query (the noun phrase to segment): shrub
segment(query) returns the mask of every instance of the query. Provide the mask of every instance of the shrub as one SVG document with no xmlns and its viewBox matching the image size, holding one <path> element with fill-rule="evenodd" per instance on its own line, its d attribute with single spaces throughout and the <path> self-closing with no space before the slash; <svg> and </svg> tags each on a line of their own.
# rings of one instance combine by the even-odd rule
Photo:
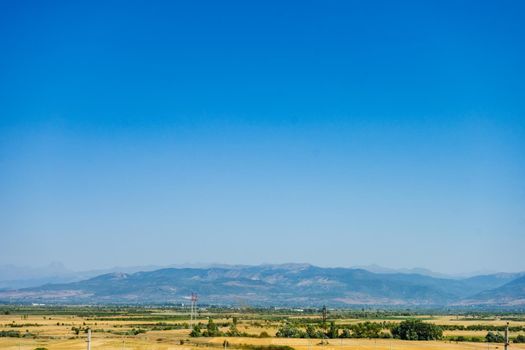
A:
<svg viewBox="0 0 525 350">
<path fill-rule="evenodd" d="M 488 332 L 485 338 L 487 342 L 494 342 L 501 343 L 505 341 L 504 336 L 499 333 Z"/>
<path fill-rule="evenodd" d="M 0 331 L 0 337 L 14 337 L 18 338 L 22 336 L 21 335 L 19 331 Z"/>
<path fill-rule="evenodd" d="M 411 319 L 413 320 L 406 320 L 393 327 L 392 332 L 393 337 L 396 338 L 406 340 L 437 340 L 442 338 L 443 334 L 442 330 L 440 327 L 433 324 L 423 322 L 419 320 Z"/>
<path fill-rule="evenodd" d="M 193 328 L 194 329 L 190 332 L 190 336 L 193 337 L 198 337 L 202 336 L 202 333 L 200 324 L 196 324 Z"/>
<path fill-rule="evenodd" d="M 277 337 L 288 338 L 305 338 L 306 336 L 306 332 L 300 330 L 296 327 L 289 323 L 284 324 L 281 328 L 280 327 L 276 334 Z"/>
<path fill-rule="evenodd" d="M 224 335 L 220 331 L 218 327 L 213 321 L 211 318 L 210 318 L 206 327 L 206 329 L 203 333 L 202 335 L 206 337 L 213 337 L 220 336 Z"/>
<path fill-rule="evenodd" d="M 520 334 L 521 335 L 519 335 L 512 341 L 515 343 L 525 343 L 525 336 Z"/>
</svg>

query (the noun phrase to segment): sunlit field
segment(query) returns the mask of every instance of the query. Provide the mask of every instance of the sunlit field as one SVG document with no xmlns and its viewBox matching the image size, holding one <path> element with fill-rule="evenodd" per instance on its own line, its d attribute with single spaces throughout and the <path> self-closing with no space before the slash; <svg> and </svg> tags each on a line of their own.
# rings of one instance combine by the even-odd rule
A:
<svg viewBox="0 0 525 350">
<path fill-rule="evenodd" d="M 191 326 L 188 313 L 184 310 L 162 309 L 153 309 L 115 310 L 91 308 L 41 308 L 35 309 L 27 308 L 4 310 L 0 316 L 0 332 L 18 332 L 19 337 L 13 335 L 0 337 L 0 349 L 33 350 L 38 348 L 55 349 L 83 349 L 87 347 L 85 330 L 89 327 L 92 331 L 91 349 L 179 349 L 222 349 L 226 348 L 259 350 L 276 349 L 268 346 L 288 346 L 296 350 L 335 349 L 345 350 L 356 349 L 502 349 L 504 344 L 496 343 L 462 341 L 458 342 L 446 339 L 454 336 L 477 337 L 483 338 L 487 334 L 487 330 L 444 330 L 444 339 L 433 341 L 408 341 L 396 339 L 338 338 L 330 339 L 319 339 L 285 338 L 276 337 L 276 332 L 283 323 L 296 320 L 305 320 L 320 321 L 321 315 L 264 311 L 230 310 L 211 311 L 201 310 L 195 323 L 200 322 L 204 328 L 210 317 L 225 334 L 234 317 L 238 330 L 248 336 L 190 337 Z M 336 325 L 345 325 L 368 321 L 376 323 L 387 322 L 399 322 L 411 316 L 438 325 L 471 325 L 502 326 L 510 319 L 511 326 L 525 326 L 525 318 L 518 316 L 483 316 L 469 317 L 450 315 L 384 315 L 351 315 L 345 316 L 344 312 L 328 314 L 327 321 L 332 318 Z M 525 349 L 525 344 L 511 344 L 511 349 Z M 525 332 L 511 332 L 511 339 Z M 260 337 L 263 332 L 268 334 Z"/>
</svg>

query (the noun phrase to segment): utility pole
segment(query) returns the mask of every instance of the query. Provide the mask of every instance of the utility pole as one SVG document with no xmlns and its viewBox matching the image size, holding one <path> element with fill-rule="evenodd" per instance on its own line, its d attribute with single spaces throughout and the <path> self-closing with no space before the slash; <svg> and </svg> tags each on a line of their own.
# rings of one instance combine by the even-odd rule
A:
<svg viewBox="0 0 525 350">
<path fill-rule="evenodd" d="M 326 330 L 326 325 L 327 313 L 327 309 L 325 305 L 324 305 L 322 309 L 322 317 L 323 323 L 322 325 L 325 330 Z"/>
<path fill-rule="evenodd" d="M 196 306 L 198 298 L 198 295 L 192 291 L 191 296 L 190 317 L 190 321 L 192 327 L 193 325 L 193 321 L 197 319 L 197 310 Z"/>
<path fill-rule="evenodd" d="M 505 340 L 504 349 L 507 350 L 508 350 L 509 346 L 509 322 L 507 322 L 505 330 Z"/>
<path fill-rule="evenodd" d="M 91 330 L 92 329 L 88 328 L 87 337 L 87 350 L 91 350 Z"/>
</svg>

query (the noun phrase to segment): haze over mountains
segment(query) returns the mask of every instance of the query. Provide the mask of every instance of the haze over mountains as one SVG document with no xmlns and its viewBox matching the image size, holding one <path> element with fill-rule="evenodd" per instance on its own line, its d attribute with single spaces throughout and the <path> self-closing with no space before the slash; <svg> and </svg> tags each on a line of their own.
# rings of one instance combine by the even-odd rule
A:
<svg viewBox="0 0 525 350">
<path fill-rule="evenodd" d="M 525 306 L 525 273 L 500 273 L 474 276 L 466 278 L 433 276 L 421 273 L 375 272 L 360 268 L 326 268 L 303 264 L 285 264 L 280 265 L 185 267 L 156 269 L 152 267 L 135 273 L 134 268 L 123 271 L 106 273 L 80 280 L 45 284 L 40 286 L 4 288 L 0 293 L 0 301 L 15 303 L 26 302 L 84 304 L 150 304 L 185 303 L 191 292 L 198 293 L 202 304 L 227 305 L 286 306 L 317 307 L 324 304 L 334 306 L 378 305 L 389 306 L 487 306 L 503 307 Z"/>
<path fill-rule="evenodd" d="M 50 283 L 63 283 L 76 282 L 98 276 L 104 274 L 116 272 L 129 273 L 129 274 L 142 271 L 151 271 L 166 268 L 185 268 L 238 267 L 247 265 L 241 265 L 198 263 L 173 264 L 165 266 L 157 265 L 119 266 L 101 269 L 82 270 L 78 271 L 69 268 L 60 262 L 54 262 L 39 267 L 25 266 L 19 266 L 11 264 L 0 265 L 0 289 L 16 289 L 34 287 Z M 417 274 L 434 277 L 451 279 L 466 278 L 481 275 L 491 275 L 497 273 L 494 271 L 481 271 L 468 273 L 454 274 L 448 274 L 437 272 L 424 268 L 389 268 L 374 264 L 369 265 L 358 265 L 350 268 L 361 269 L 376 273 L 394 273 Z"/>
</svg>

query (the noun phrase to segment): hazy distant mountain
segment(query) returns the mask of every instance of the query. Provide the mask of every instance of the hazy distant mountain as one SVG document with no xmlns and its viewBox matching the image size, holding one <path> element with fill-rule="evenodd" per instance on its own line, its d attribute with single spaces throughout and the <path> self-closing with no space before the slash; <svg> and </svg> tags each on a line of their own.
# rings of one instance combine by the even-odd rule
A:
<svg viewBox="0 0 525 350">
<path fill-rule="evenodd" d="M 435 306 L 461 303 L 465 305 L 476 295 L 478 304 L 491 304 L 491 302 L 481 302 L 484 293 L 491 290 L 498 291 L 498 305 L 511 305 L 515 303 L 525 303 L 525 290 L 505 288 L 508 284 L 520 282 L 521 277 L 512 282 L 513 274 L 501 274 L 462 279 L 439 278 L 417 274 L 389 273 L 374 273 L 363 269 L 347 268 L 322 268 L 305 264 L 287 264 L 283 265 L 237 266 L 198 268 L 171 268 L 131 273 L 111 273 L 72 283 L 49 284 L 38 287 L 0 292 L 0 300 L 10 302 L 99 303 L 149 304 L 168 303 L 185 303 L 190 292 L 197 292 L 200 296 L 201 303 L 229 305 L 243 304 L 268 306 L 273 305 L 303 306 L 336 305 L 340 306 L 361 305 L 406 305 Z"/>
<path fill-rule="evenodd" d="M 51 263 L 51 264 L 41 267 L 16 266 L 14 265 L 0 265 L 0 280 L 12 280 L 21 279 L 38 278 L 42 278 L 46 276 L 56 276 L 68 274 L 72 272 L 65 267 L 62 263 L 56 262 Z"/>
<path fill-rule="evenodd" d="M 444 273 L 435 272 L 431 270 L 423 268 L 399 268 L 397 269 L 384 267 L 376 264 L 371 265 L 364 265 L 356 266 L 353 268 L 363 269 L 371 272 L 378 273 L 387 273 L 391 274 L 394 273 L 413 274 L 417 274 L 439 278 L 460 278 L 452 275 L 442 274 Z"/>
<path fill-rule="evenodd" d="M 463 282 L 473 288 L 483 291 L 492 289 L 497 288 L 503 286 L 508 283 L 519 278 L 520 277 L 525 276 L 525 273 L 521 272 L 522 273 L 497 273 L 493 274 L 485 275 L 474 276 L 469 278 L 464 279 Z"/>
<path fill-rule="evenodd" d="M 66 268 L 62 263 L 55 262 L 42 267 L 14 266 L 16 265 L 0 265 L 0 288 L 20 288 L 36 286 L 48 283 L 64 283 L 76 280 L 74 272 Z"/>
<path fill-rule="evenodd" d="M 521 273 L 521 276 L 503 285 L 496 288 L 483 291 L 471 297 L 461 301 L 460 304 L 479 305 L 525 305 L 525 275 Z"/>
<path fill-rule="evenodd" d="M 82 271 L 74 271 L 67 268 L 61 263 L 56 262 L 40 267 L 35 267 L 8 265 L 0 265 L 0 289 L 16 289 L 34 287 L 52 283 L 66 283 L 79 281 L 91 278 L 103 274 L 115 272 L 121 272 L 132 273 L 140 271 L 150 271 L 160 269 L 160 266 L 145 266 L 123 267 L 116 267 L 105 269 Z"/>
<path fill-rule="evenodd" d="M 166 266 L 151 265 L 141 266 L 114 267 L 103 269 L 97 269 L 82 271 L 76 271 L 68 269 L 62 263 L 54 262 L 50 264 L 40 267 L 19 266 L 11 265 L 0 265 L 0 290 L 28 288 L 40 286 L 46 284 L 51 284 L 75 282 L 95 277 L 104 274 L 112 273 L 116 272 L 129 274 L 141 271 L 151 271 L 166 268 L 205 268 L 214 267 L 235 268 L 242 267 L 242 265 L 212 264 L 199 263 L 177 264 Z"/>
</svg>

